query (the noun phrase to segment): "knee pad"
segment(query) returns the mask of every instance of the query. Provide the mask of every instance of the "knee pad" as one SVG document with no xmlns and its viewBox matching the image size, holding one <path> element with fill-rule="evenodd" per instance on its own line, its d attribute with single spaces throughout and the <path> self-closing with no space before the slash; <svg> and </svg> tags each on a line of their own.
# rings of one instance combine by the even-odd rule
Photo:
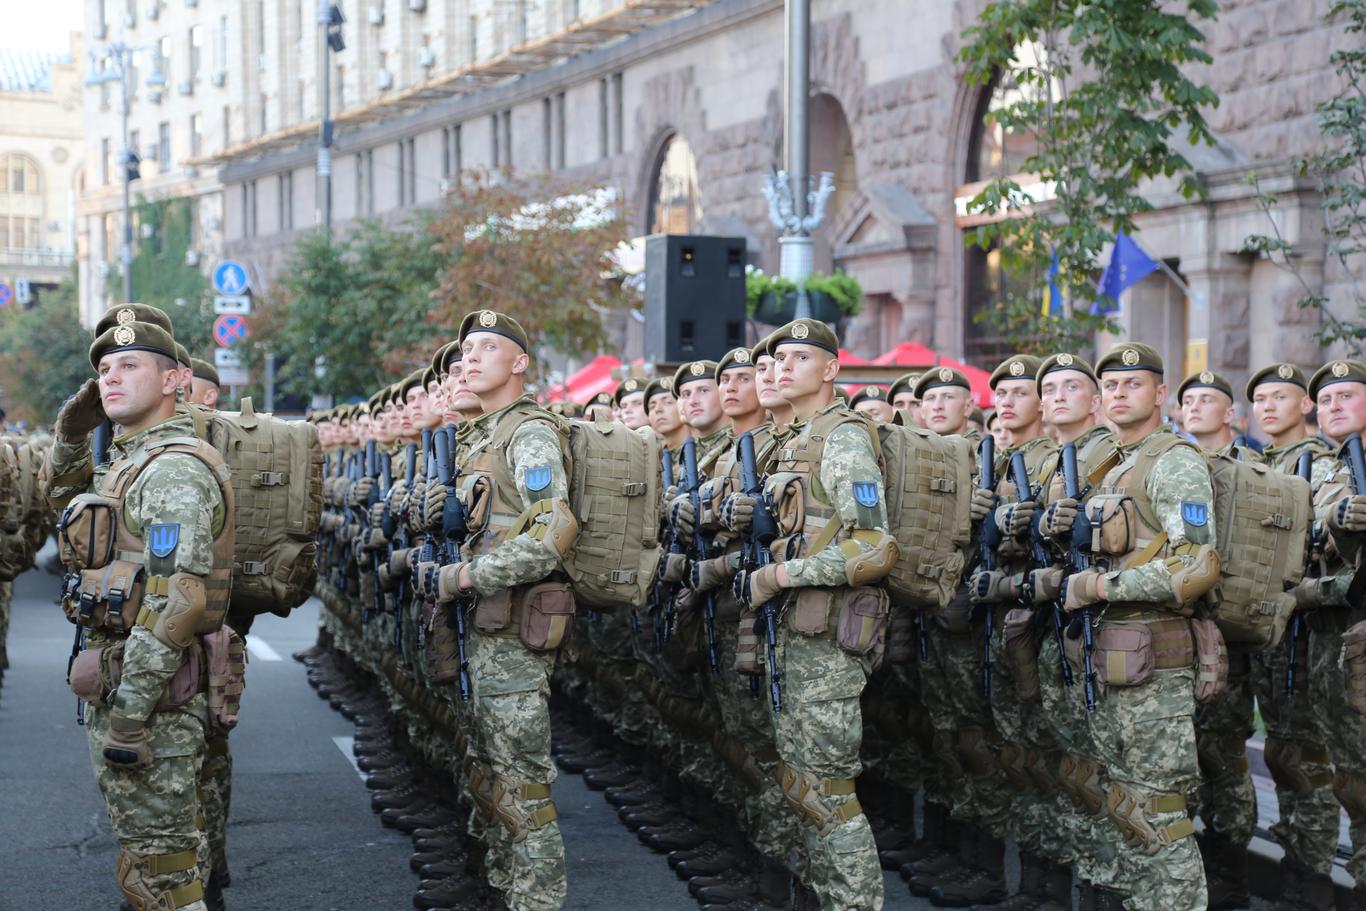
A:
<svg viewBox="0 0 1366 911">
<path fill-rule="evenodd" d="M 861 815 L 863 811 L 852 779 L 819 779 L 810 774 L 780 761 L 778 769 L 778 780 L 785 799 L 802 824 L 818 829 L 819 837 L 826 838 L 842 823 Z M 831 798 L 848 798 L 839 801 Z"/>
<path fill-rule="evenodd" d="M 1333 778 L 1333 791 L 1354 826 L 1359 825 L 1366 821 L 1366 774 L 1338 768 Z"/>
<path fill-rule="evenodd" d="M 494 777 L 492 783 L 492 800 L 494 812 L 515 843 L 524 842 L 531 831 L 544 827 L 558 818 L 556 806 L 550 799 L 550 785 L 540 783 L 514 784 L 500 777 Z M 533 801 L 546 801 L 533 811 L 527 804 Z"/>
<path fill-rule="evenodd" d="M 117 880 L 120 889 L 136 911 L 172 911 L 203 899 L 205 890 L 202 883 L 192 872 L 190 882 L 167 891 L 155 891 L 149 880 L 155 876 L 196 870 L 198 853 L 193 849 L 165 855 L 144 854 L 121 848 L 117 862 Z"/>
<path fill-rule="evenodd" d="M 1281 737 L 1268 736 L 1265 743 L 1264 754 L 1267 766 L 1277 787 L 1302 795 L 1332 783 L 1332 773 L 1326 768 L 1321 771 L 1312 773 L 1304 767 L 1306 763 L 1317 763 L 1326 764 L 1329 760 L 1326 750 L 1315 744 L 1307 745 Z"/>
<path fill-rule="evenodd" d="M 1193 824 L 1187 816 L 1172 824 L 1159 828 L 1152 818 L 1156 813 L 1185 812 L 1186 802 L 1183 795 L 1166 794 L 1145 798 L 1121 784 L 1111 782 L 1106 794 L 1107 814 L 1119 829 L 1126 843 L 1151 855 L 1177 840 L 1194 834 Z"/>
<path fill-rule="evenodd" d="M 1215 779 L 1244 774 L 1248 771 L 1248 763 L 1245 753 L 1245 740 L 1235 734 L 1206 731 L 1197 733 L 1196 742 L 1199 766 L 1204 778 Z M 1268 765 L 1270 768 L 1270 759 L 1268 755 Z M 1268 753 L 1270 744 L 1268 737 Z"/>
<path fill-rule="evenodd" d="M 1010 784 L 1013 791 L 1019 794 L 1025 794 L 1033 790 L 1033 783 L 1026 766 L 1027 758 L 1025 749 L 1020 745 L 1007 742 L 1001 746 L 998 756 L 1000 767 Z"/>
<path fill-rule="evenodd" d="M 984 778 L 993 774 L 998 768 L 998 761 L 992 750 L 993 745 L 989 740 L 986 729 L 979 727 L 964 727 L 959 730 L 958 741 L 958 751 L 964 767 L 976 778 Z"/>
</svg>

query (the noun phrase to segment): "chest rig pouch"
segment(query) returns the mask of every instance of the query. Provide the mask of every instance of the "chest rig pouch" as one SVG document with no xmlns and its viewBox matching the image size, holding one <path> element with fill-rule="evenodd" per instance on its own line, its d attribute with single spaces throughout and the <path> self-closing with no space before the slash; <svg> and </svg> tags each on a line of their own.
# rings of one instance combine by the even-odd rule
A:
<svg viewBox="0 0 1366 911">
<path fill-rule="evenodd" d="M 97 569 L 106 566 L 114 557 L 120 503 L 98 494 L 86 493 L 75 496 L 63 512 L 58 522 L 58 540 L 61 560 L 66 566 L 78 569 Z"/>
<path fill-rule="evenodd" d="M 1121 558 L 1137 550 L 1138 530 L 1138 514 L 1134 499 L 1126 493 L 1102 493 L 1091 497 L 1086 503 L 1085 508 L 1091 533 L 1091 554 Z"/>
</svg>

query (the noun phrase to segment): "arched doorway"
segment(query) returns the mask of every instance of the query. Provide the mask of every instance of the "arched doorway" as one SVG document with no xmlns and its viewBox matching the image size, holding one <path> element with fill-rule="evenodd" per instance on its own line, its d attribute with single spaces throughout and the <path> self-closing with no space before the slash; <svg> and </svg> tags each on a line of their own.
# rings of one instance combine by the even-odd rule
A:
<svg viewBox="0 0 1366 911">
<path fill-rule="evenodd" d="M 831 227 L 839 215 L 856 195 L 859 189 L 856 158 L 851 130 L 842 105 L 835 97 L 827 93 L 818 93 L 811 98 L 809 113 L 811 142 L 810 155 L 810 171 L 813 187 L 818 184 L 819 175 L 827 171 L 834 174 L 835 192 L 828 202 L 826 219 L 814 236 L 814 259 L 816 270 L 829 273 L 834 266 Z"/>
<path fill-rule="evenodd" d="M 691 234 L 697 230 L 703 215 L 696 160 L 689 144 L 681 133 L 672 133 L 662 145 L 655 161 L 649 186 L 649 200 L 646 215 L 646 234 Z"/>
<path fill-rule="evenodd" d="M 38 165 L 26 155 L 18 153 L 0 153 L 0 248 L 30 249 L 43 246 L 44 199 Z"/>
</svg>

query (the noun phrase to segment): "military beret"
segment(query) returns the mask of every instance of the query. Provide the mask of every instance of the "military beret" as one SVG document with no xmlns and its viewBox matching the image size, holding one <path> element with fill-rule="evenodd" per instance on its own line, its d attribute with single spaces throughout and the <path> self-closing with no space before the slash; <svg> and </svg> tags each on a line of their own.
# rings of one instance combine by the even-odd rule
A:
<svg viewBox="0 0 1366 911">
<path fill-rule="evenodd" d="M 176 360 L 175 344 L 171 334 L 160 325 L 133 321 L 111 326 L 98 336 L 89 349 L 89 361 L 97 370 L 102 357 L 115 352 L 140 350 L 162 355 L 172 360 Z"/>
<path fill-rule="evenodd" d="M 1176 394 L 1177 402 L 1181 401 L 1186 390 L 1196 388 L 1209 388 L 1214 389 L 1224 394 L 1232 401 L 1234 397 L 1232 386 L 1226 378 L 1210 371 L 1202 371 L 1186 377 L 1178 387 Z"/>
<path fill-rule="evenodd" d="M 440 375 L 437 370 L 429 365 L 422 369 L 422 385 L 424 389 L 434 383 L 440 383 Z"/>
<path fill-rule="evenodd" d="M 767 339 L 765 349 L 770 354 L 774 354 L 777 348 L 784 344 L 809 344 L 823 349 L 834 355 L 838 355 L 838 339 L 834 332 L 824 323 L 818 320 L 806 318 L 793 321 L 773 332 Z"/>
<path fill-rule="evenodd" d="M 1093 368 L 1085 359 L 1069 353 L 1059 353 L 1050 356 L 1042 361 L 1036 375 L 1036 387 L 1041 387 L 1043 380 L 1049 373 L 1067 370 L 1074 370 L 1084 373 L 1094 382 L 1098 380 Z"/>
<path fill-rule="evenodd" d="M 164 311 L 156 307 L 140 303 L 126 303 L 110 307 L 100 318 L 93 333 L 97 337 L 114 326 L 135 322 L 147 323 L 159 326 L 173 337 L 174 331 L 172 321 Z"/>
<path fill-rule="evenodd" d="M 180 342 L 175 342 L 176 360 L 182 367 L 191 368 L 191 360 L 187 349 Z"/>
<path fill-rule="evenodd" d="M 1312 397 L 1317 398 L 1317 394 L 1323 387 L 1342 382 L 1356 382 L 1366 384 L 1366 363 L 1356 360 L 1335 360 L 1319 368 L 1314 374 L 1309 383 L 1309 392 Z"/>
<path fill-rule="evenodd" d="M 891 385 L 888 390 L 888 401 L 893 400 L 899 393 L 908 392 L 916 396 L 915 389 L 922 375 L 923 374 L 911 372 L 903 375 L 897 378 Z"/>
<path fill-rule="evenodd" d="M 431 366 L 439 376 L 444 376 L 450 372 L 450 365 L 460 361 L 463 355 L 459 340 L 454 340 L 439 347 L 434 354 L 431 362 Z"/>
<path fill-rule="evenodd" d="M 508 315 L 491 310 L 481 310 L 470 313 L 462 320 L 457 338 L 461 344 L 469 334 L 476 332 L 489 332 L 503 336 L 516 342 L 525 352 L 530 353 L 529 338 L 525 330 L 518 321 Z"/>
<path fill-rule="evenodd" d="M 613 395 L 614 402 L 619 405 L 626 396 L 637 393 L 643 393 L 647 384 L 633 377 L 629 377 L 619 384 Z"/>
<path fill-rule="evenodd" d="M 750 350 L 750 356 L 752 361 L 756 363 L 762 357 L 767 357 L 771 356 L 768 351 L 768 343 L 772 336 L 771 333 L 762 339 L 754 346 Z"/>
<path fill-rule="evenodd" d="M 700 360 L 682 364 L 674 374 L 672 382 L 672 386 L 675 393 L 686 383 L 701 380 L 714 380 L 717 373 L 717 362 L 708 360 Z"/>
<path fill-rule="evenodd" d="M 857 405 L 863 401 L 870 400 L 874 400 L 884 402 L 888 401 L 888 395 L 883 389 L 875 385 L 866 385 L 859 388 L 853 395 L 850 403 L 851 407 Z"/>
<path fill-rule="evenodd" d="M 912 391 L 917 399 L 923 399 L 925 393 L 931 389 L 936 388 L 957 386 L 970 392 L 971 384 L 967 377 L 960 371 L 947 367 L 938 367 L 929 370 L 922 374 L 916 382 Z"/>
<path fill-rule="evenodd" d="M 369 398 L 363 405 L 364 411 L 372 416 L 379 414 L 382 410 L 392 391 L 391 387 L 386 387 L 372 394 Z"/>
<path fill-rule="evenodd" d="M 989 386 L 993 391 L 1002 380 L 1011 380 L 1025 378 L 1034 379 L 1037 375 L 1042 360 L 1032 355 L 1014 355 L 1003 362 L 994 370 L 989 379 Z"/>
<path fill-rule="evenodd" d="M 1246 396 L 1251 402 L 1255 388 L 1263 383 L 1288 382 L 1307 390 L 1308 383 L 1303 372 L 1298 366 L 1288 363 L 1275 363 L 1263 368 L 1252 375 L 1247 384 L 1245 391 Z"/>
<path fill-rule="evenodd" d="M 647 406 L 650 400 L 656 395 L 665 394 L 672 396 L 674 395 L 673 378 L 664 377 L 652 379 L 646 383 L 645 388 L 644 399 Z"/>
<path fill-rule="evenodd" d="M 420 387 L 425 391 L 424 373 L 427 368 L 412 371 L 395 385 L 395 390 L 397 394 L 395 397 L 400 403 L 406 400 L 406 396 L 408 391 L 413 388 Z"/>
<path fill-rule="evenodd" d="M 1135 342 L 1127 342 L 1114 347 L 1101 358 L 1096 365 L 1096 373 L 1098 377 L 1109 371 L 1130 371 L 1145 370 L 1162 376 L 1164 372 L 1164 363 L 1159 353 L 1149 345 Z"/>
<path fill-rule="evenodd" d="M 216 386 L 221 385 L 218 373 L 213 365 L 199 358 L 190 358 L 193 377 L 209 382 Z"/>
<path fill-rule="evenodd" d="M 987 418 L 986 412 L 980 407 L 974 406 L 969 419 L 971 421 L 979 423 L 985 426 Z"/>
<path fill-rule="evenodd" d="M 611 393 L 601 392 L 595 395 L 586 403 L 586 407 L 599 406 L 604 406 L 610 408 L 615 404 Z"/>
<path fill-rule="evenodd" d="M 738 347 L 727 352 L 718 363 L 715 372 L 715 378 L 719 381 L 721 375 L 724 371 L 733 367 L 739 367 L 754 368 L 754 359 L 750 349 L 745 347 Z"/>
<path fill-rule="evenodd" d="M 583 408 L 575 402 L 569 401 L 560 402 L 560 414 L 567 418 L 576 418 L 582 416 L 583 412 Z"/>
</svg>

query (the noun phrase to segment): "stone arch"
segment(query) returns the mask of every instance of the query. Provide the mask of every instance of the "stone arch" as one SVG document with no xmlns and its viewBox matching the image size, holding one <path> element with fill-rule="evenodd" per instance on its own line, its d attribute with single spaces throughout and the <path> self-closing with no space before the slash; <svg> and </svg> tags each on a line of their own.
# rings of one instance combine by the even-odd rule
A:
<svg viewBox="0 0 1366 911">
<path fill-rule="evenodd" d="M 644 234 L 663 233 L 697 233 L 703 217 L 697 153 L 682 130 L 663 131 L 653 144 L 655 151 L 651 161 L 642 195 L 641 224 Z M 666 177 L 665 170 L 669 171 L 670 189 L 661 191 L 661 183 Z M 668 214 L 661 217 L 660 207 L 666 207 Z M 672 194 L 667 200 L 662 193 Z"/>
<path fill-rule="evenodd" d="M 811 145 L 810 154 L 810 168 L 813 185 L 824 170 L 835 174 L 836 191 L 828 203 L 827 217 L 815 234 L 815 261 L 818 269 L 828 272 L 832 266 L 833 226 L 846 208 L 853 203 L 859 192 L 859 177 L 855 138 L 844 107 L 835 96 L 826 92 L 814 94 L 810 104 Z"/>
<path fill-rule="evenodd" d="M 641 101 L 634 112 L 634 124 L 638 142 L 634 145 L 640 152 L 635 164 L 634 223 L 647 230 L 649 217 L 646 211 L 659 157 L 673 135 L 682 134 L 692 145 L 693 153 L 698 163 L 701 187 L 708 187 L 707 162 L 707 149 L 699 145 L 707 142 L 706 121 L 692 65 L 652 76 L 641 85 Z"/>
</svg>

